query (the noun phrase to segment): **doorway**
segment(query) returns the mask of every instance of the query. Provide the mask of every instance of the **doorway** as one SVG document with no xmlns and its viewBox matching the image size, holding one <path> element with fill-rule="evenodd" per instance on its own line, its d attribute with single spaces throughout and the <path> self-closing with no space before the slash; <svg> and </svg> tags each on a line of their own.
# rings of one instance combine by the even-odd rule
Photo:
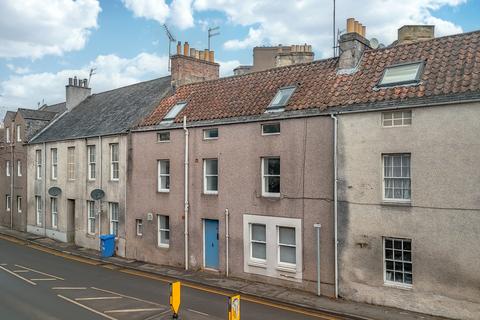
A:
<svg viewBox="0 0 480 320">
<path fill-rule="evenodd" d="M 204 264 L 205 268 L 213 269 L 218 270 L 219 268 L 219 220 L 204 219 Z"/>
<path fill-rule="evenodd" d="M 71 199 L 67 199 L 67 241 L 75 243 L 75 200 Z"/>
</svg>

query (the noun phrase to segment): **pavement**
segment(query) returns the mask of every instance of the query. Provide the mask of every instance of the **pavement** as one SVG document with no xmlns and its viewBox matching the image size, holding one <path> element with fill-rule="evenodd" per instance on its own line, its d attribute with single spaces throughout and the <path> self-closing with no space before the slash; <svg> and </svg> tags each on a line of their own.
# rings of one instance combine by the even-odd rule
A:
<svg viewBox="0 0 480 320">
<path fill-rule="evenodd" d="M 380 320 L 386 319 L 391 320 L 423 320 L 446 319 L 399 309 L 354 302 L 341 299 L 332 299 L 325 297 L 319 297 L 311 293 L 270 284 L 256 282 L 199 271 L 187 271 L 173 267 L 153 264 L 117 257 L 101 258 L 98 251 L 79 247 L 73 244 L 59 242 L 52 239 L 10 229 L 0 226 L 0 234 L 9 237 L 31 244 L 31 247 L 48 252 L 54 255 L 68 255 L 74 260 L 82 262 L 94 261 L 98 264 L 105 264 L 111 266 L 110 269 L 121 269 L 123 273 L 140 276 L 147 278 L 168 280 L 173 281 L 178 280 L 192 288 L 201 288 L 205 291 L 210 291 L 225 295 L 240 294 L 243 300 L 260 303 L 266 306 L 270 305 L 282 310 L 297 310 L 297 314 L 305 314 L 300 319 L 323 318 L 319 316 L 310 318 L 309 314 L 325 314 L 324 319 Z M 183 312 L 181 319 L 218 319 L 211 316 L 201 318 L 201 313 Z M 293 315 L 279 315 L 275 319 L 295 319 Z M 165 320 L 172 317 L 164 315 Z M 267 319 L 263 316 L 257 319 Z M 331 315 L 330 319 L 325 315 Z M 162 319 L 160 316 L 154 319 Z"/>
</svg>

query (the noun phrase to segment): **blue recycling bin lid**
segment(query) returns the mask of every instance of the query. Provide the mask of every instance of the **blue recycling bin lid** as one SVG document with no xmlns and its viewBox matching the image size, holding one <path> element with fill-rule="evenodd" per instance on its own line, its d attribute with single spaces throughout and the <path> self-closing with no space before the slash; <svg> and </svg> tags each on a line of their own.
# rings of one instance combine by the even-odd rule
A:
<svg viewBox="0 0 480 320">
<path fill-rule="evenodd" d="M 102 240 L 107 240 L 115 238 L 115 235 L 111 234 L 107 234 L 105 235 L 101 235 L 100 238 Z"/>
</svg>

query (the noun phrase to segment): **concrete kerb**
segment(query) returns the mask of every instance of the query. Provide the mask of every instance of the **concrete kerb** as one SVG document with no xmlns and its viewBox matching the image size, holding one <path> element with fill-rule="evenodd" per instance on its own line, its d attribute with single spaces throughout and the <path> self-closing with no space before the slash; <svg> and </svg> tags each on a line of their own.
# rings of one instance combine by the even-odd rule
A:
<svg viewBox="0 0 480 320">
<path fill-rule="evenodd" d="M 32 240 L 27 237 L 23 237 L 13 234 L 11 234 L 0 229 L 0 234 L 11 237 L 52 250 L 66 254 L 91 260 L 103 263 L 107 263 L 122 268 L 157 275 L 174 280 L 178 280 L 195 285 L 200 285 L 207 288 L 214 289 L 219 289 L 233 294 L 238 293 L 247 297 L 255 298 L 268 303 L 268 302 L 285 306 L 298 307 L 312 311 L 323 312 L 335 316 L 344 317 L 353 320 L 383 320 L 380 318 L 372 318 L 324 308 L 298 302 L 294 302 L 280 298 L 270 298 L 263 295 L 257 294 L 240 289 L 234 291 L 230 288 L 220 285 L 215 285 L 196 279 L 187 279 L 184 277 L 167 274 L 154 270 L 145 270 L 131 266 L 127 263 L 122 263 L 88 255 L 76 252 L 63 250 L 37 241 L 37 240 L 45 238 L 36 238 Z M 248 281 L 241 279 L 238 280 L 247 283 Z M 235 278 L 229 277 L 230 280 L 236 280 Z M 437 318 L 440 319 L 448 319 L 446 318 Z"/>
</svg>

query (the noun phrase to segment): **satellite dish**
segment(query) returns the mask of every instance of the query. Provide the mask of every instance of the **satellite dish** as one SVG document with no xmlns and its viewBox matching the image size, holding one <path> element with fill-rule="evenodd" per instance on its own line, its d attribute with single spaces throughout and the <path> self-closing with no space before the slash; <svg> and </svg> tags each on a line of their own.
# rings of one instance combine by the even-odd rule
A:
<svg viewBox="0 0 480 320">
<path fill-rule="evenodd" d="M 103 190 L 99 189 L 95 189 L 91 191 L 91 198 L 95 200 L 100 200 L 105 196 L 105 192 Z"/>
<path fill-rule="evenodd" d="M 58 187 L 50 187 L 48 191 L 49 195 L 55 197 L 60 195 L 61 193 L 61 189 Z"/>
<path fill-rule="evenodd" d="M 374 38 L 371 38 L 370 40 L 370 44 L 371 48 L 376 49 L 378 48 L 380 43 L 379 43 L 378 39 Z"/>
</svg>

